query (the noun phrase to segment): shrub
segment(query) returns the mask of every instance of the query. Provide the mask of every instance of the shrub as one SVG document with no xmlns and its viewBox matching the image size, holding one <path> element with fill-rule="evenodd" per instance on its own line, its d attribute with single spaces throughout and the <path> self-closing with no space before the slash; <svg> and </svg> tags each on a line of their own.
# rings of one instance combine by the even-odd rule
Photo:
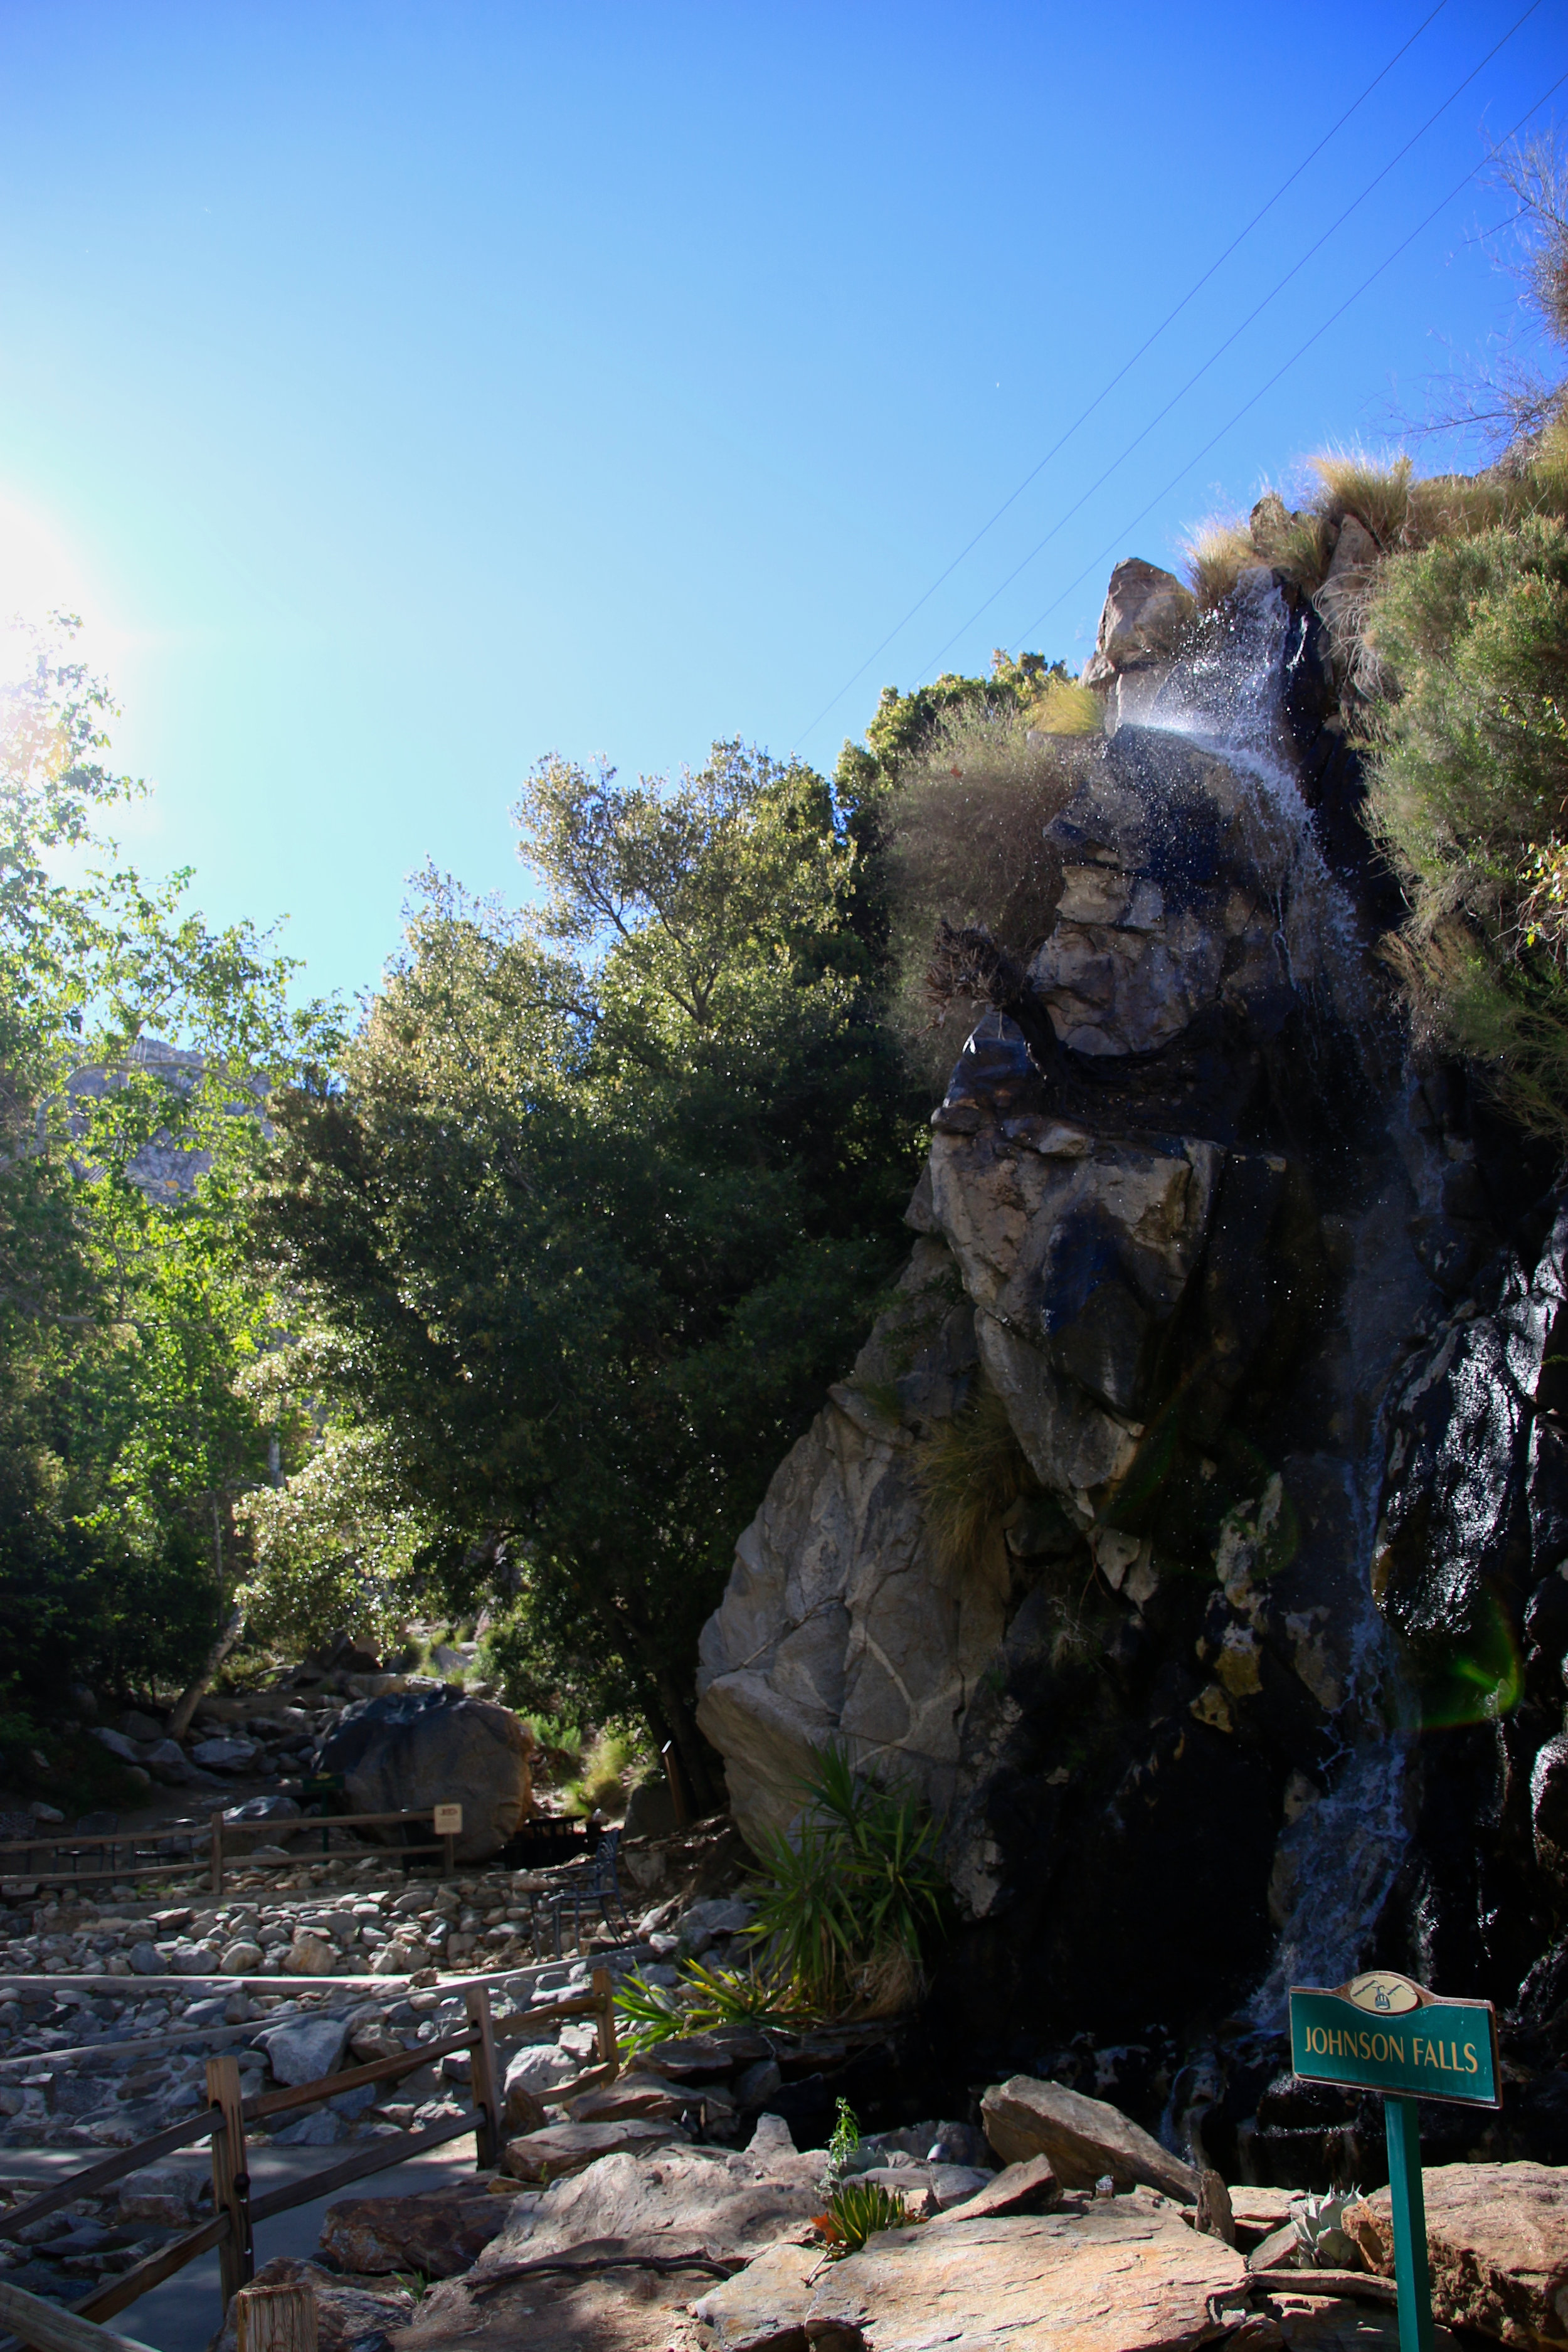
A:
<svg viewBox="0 0 1568 2352">
<path fill-rule="evenodd" d="M 1492 1064 L 1500 1091 L 1530 1127 L 1568 1137 L 1568 973 L 1563 972 L 1559 892 L 1568 806 L 1568 529 L 1558 518 L 1537 511 L 1513 526 L 1437 541 L 1389 561 L 1377 583 L 1369 625 L 1378 655 L 1397 684 L 1380 709 L 1368 814 L 1413 897 L 1414 914 L 1395 950 L 1425 1018 L 1463 1050 Z"/>
<path fill-rule="evenodd" d="M 713 2027 L 742 2025 L 787 2031 L 805 2026 L 812 2020 L 784 1979 L 758 1969 L 707 1968 L 692 1959 L 682 1966 L 679 1983 L 674 1988 L 653 1986 L 636 1972 L 625 1979 L 616 1997 L 621 2022 L 621 2040 L 635 2053 L 669 2039 Z"/>
<path fill-rule="evenodd" d="M 948 1889 L 937 1858 L 937 1826 L 915 1798 L 884 1790 L 854 1770 L 845 1751 L 828 1748 L 798 1783 L 807 1806 L 791 1835 L 773 1833 L 758 1840 L 763 1870 L 751 1887 L 757 1909 L 748 1932 L 802 2006 L 819 2015 L 886 2015 L 909 2006 L 922 1987 L 922 1945 L 942 1924 Z"/>
</svg>

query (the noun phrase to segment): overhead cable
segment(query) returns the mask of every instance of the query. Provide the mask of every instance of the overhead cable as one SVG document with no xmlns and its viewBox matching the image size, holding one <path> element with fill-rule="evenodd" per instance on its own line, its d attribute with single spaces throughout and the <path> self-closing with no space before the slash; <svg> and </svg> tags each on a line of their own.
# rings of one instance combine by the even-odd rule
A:
<svg viewBox="0 0 1568 2352">
<path fill-rule="evenodd" d="M 1043 623 L 1147 517 L 1338 320 L 1431 224 L 1568 79 L 1567 71 L 1551 85 L 1485 155 L 1348 296 L 1135 516 L 1131 518 L 1026 627 L 1019 643 L 1026 643 Z"/>
<path fill-rule="evenodd" d="M 1533 1 L 1426 121 L 1208 356 L 1052 526 L 1047 533 L 917 674 L 923 679 L 1055 538 L 1291 281 L 1427 132 L 1542 3 Z"/>
<path fill-rule="evenodd" d="M 1357 97 L 1123 363 L 1106 382 L 1029 472 L 796 739 L 797 743 L 808 736 L 1001 519 L 1178 316 L 1285 194 L 1421 37 L 1448 1 L 1439 0 Z"/>
</svg>

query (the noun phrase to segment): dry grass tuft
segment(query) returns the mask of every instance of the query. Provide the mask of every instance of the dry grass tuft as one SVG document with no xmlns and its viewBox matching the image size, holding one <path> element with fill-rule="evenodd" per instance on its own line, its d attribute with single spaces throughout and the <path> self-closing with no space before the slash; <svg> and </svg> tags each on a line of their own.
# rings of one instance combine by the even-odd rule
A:
<svg viewBox="0 0 1568 2352">
<path fill-rule="evenodd" d="M 963 1410 L 949 1422 L 939 1424 L 920 1446 L 914 1475 L 925 1506 L 926 1525 L 942 1566 L 963 1574 L 977 1569 L 994 1527 L 1013 1503 L 1037 1486 L 1014 1432 L 1003 1399 L 988 1385 L 982 1385 Z"/>
<path fill-rule="evenodd" d="M 1100 735 L 1104 726 L 1104 703 L 1091 688 L 1066 679 L 1052 677 L 1041 696 L 1024 711 L 1027 725 L 1047 736 L 1068 738 Z"/>
<path fill-rule="evenodd" d="M 1331 553 L 1330 527 L 1326 517 L 1313 508 L 1292 511 L 1277 490 L 1268 489 L 1254 507 L 1249 520 L 1249 535 L 1258 561 L 1268 564 L 1304 594 L 1313 595 L 1326 575 Z"/>
<path fill-rule="evenodd" d="M 1238 518 L 1215 517 L 1197 526 L 1184 546 L 1188 579 L 1200 611 L 1212 612 L 1232 593 L 1241 572 L 1262 562 L 1245 522 Z"/>
<path fill-rule="evenodd" d="M 1098 752 L 1098 740 L 1045 735 L 1021 711 L 988 716 L 967 712 L 944 722 L 909 766 L 890 816 L 886 857 L 892 950 L 897 976 L 891 1015 L 917 1069 L 936 1087 L 944 1081 L 966 1031 L 967 1010 L 954 1002 L 950 1016 L 934 1027 L 927 986 L 938 927 L 944 921 L 959 931 L 983 929 L 997 948 L 1021 963 L 1049 929 L 1060 887 L 1060 858 L 1042 836 Z"/>
<path fill-rule="evenodd" d="M 1384 548 L 1390 546 L 1403 530 L 1409 500 L 1413 464 L 1407 454 L 1382 460 L 1355 447 L 1321 452 L 1308 461 L 1321 486 L 1321 509 L 1333 522 L 1352 514 Z"/>
</svg>

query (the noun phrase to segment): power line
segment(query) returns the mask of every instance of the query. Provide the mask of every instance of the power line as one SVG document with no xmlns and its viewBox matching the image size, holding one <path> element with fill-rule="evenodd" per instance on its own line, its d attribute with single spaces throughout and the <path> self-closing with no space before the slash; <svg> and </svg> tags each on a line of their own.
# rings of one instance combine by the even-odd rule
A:
<svg viewBox="0 0 1568 2352">
<path fill-rule="evenodd" d="M 1427 28 L 1448 1 L 1439 0 L 1347 109 L 1125 362 L 1104 384 L 1047 451 L 797 738 L 796 745 L 808 736 L 1001 519 L 1137 362 L 1285 194 Z"/>
<path fill-rule="evenodd" d="M 1152 432 L 1321 249 L 1435 124 L 1536 10 L 1542 0 L 1532 0 L 1523 13 L 1433 113 L 1303 254 L 1122 449 L 990 595 L 985 599 L 917 675 L 923 678 L 936 666 Z"/>
<path fill-rule="evenodd" d="M 1480 160 L 1320 325 L 1205 445 L 1178 471 L 1135 517 L 1131 518 L 1026 628 L 1019 644 L 1026 643 L 1052 614 L 1138 526 L 1338 320 L 1431 224 L 1568 79 L 1567 71 L 1541 96 Z"/>
</svg>

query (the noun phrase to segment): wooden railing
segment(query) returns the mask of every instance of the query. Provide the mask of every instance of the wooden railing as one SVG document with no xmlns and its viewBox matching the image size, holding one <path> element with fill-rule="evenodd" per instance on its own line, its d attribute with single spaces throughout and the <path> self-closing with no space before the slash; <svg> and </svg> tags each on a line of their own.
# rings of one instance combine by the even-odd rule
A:
<svg viewBox="0 0 1568 2352">
<path fill-rule="evenodd" d="M 280 1821 L 226 1822 L 222 1809 L 213 1811 L 205 1834 L 200 1829 L 110 1832 L 55 1832 L 0 1843 L 0 1896 L 19 1881 L 36 1886 L 67 1886 L 120 1880 L 131 1883 L 193 1874 L 206 1864 L 212 1894 L 222 1895 L 229 1861 L 255 1869 L 298 1867 L 302 1855 L 257 1856 L 241 1853 L 241 1839 L 280 1832 L 292 1836 L 321 1830 L 322 1853 L 330 1853 L 330 1832 L 334 1829 L 358 1829 L 434 1822 L 435 1805 L 385 1813 L 291 1816 Z M 6 1868 L 6 1857 L 48 1853 L 57 1861 L 62 1852 L 79 1854 L 106 1851 L 112 1859 L 101 1867 L 48 1871 L 35 1870 L 25 1862 Z M 440 1853 L 443 1877 L 456 1875 L 456 1833 L 425 1843 L 398 1844 L 378 1849 L 391 1863 L 419 1855 Z M 179 1841 L 191 1847 L 187 1859 L 137 1859 L 137 1845 L 166 1850 Z"/>
<path fill-rule="evenodd" d="M 206 2062 L 206 2109 L 68 2177 L 4 2217 L 0 2235 L 13 2240 L 28 2225 L 205 2137 L 211 2139 L 215 2216 L 104 2284 L 68 2312 L 44 2299 L 47 2318 L 102 2323 L 214 2247 L 218 2247 L 224 2306 L 254 2275 L 253 2233 L 256 2224 L 472 2132 L 479 2169 L 493 2168 L 501 2155 L 503 2116 L 488 1989 L 480 1983 L 466 1990 L 467 2027 L 410 2050 L 246 2101 L 242 2098 L 237 2060 L 228 2053 Z M 329 2167 L 253 2199 L 246 2138 L 247 2125 L 307 2108 L 374 2083 L 392 2082 L 459 2052 L 471 2055 L 472 2110 L 413 2133 L 378 2137 Z M 595 1970 L 590 1992 L 525 2011 L 526 2029 L 592 2016 L 597 2023 L 598 2063 L 552 2095 L 559 2102 L 619 2072 L 612 1979 L 607 1969 Z M 121 2339 L 37 2333 L 44 2323 L 34 2315 L 41 2299 L 5 2286 L 0 2278 L 0 2320 L 40 2352 L 110 2352 Z"/>
<path fill-rule="evenodd" d="M 226 1822 L 222 1811 L 216 1809 L 211 1817 L 209 1838 L 210 1889 L 216 1895 L 224 1893 L 228 1848 L 236 1844 L 235 1861 L 238 1863 L 237 1836 L 280 1829 L 291 1835 L 321 1830 L 323 1854 L 329 1852 L 329 1832 L 335 1828 L 359 1829 L 432 1822 L 439 1807 L 432 1806 L 377 1814 L 302 1815 L 278 1822 Z M 447 1879 L 456 1875 L 456 1844 L 458 1832 L 423 1843 L 405 1843 L 378 1849 L 391 1862 L 415 1855 L 439 1853 L 443 1857 L 442 1875 Z M 302 1856 L 295 1853 L 279 1856 L 244 1856 L 245 1867 L 257 1869 L 297 1867 Z"/>
</svg>

